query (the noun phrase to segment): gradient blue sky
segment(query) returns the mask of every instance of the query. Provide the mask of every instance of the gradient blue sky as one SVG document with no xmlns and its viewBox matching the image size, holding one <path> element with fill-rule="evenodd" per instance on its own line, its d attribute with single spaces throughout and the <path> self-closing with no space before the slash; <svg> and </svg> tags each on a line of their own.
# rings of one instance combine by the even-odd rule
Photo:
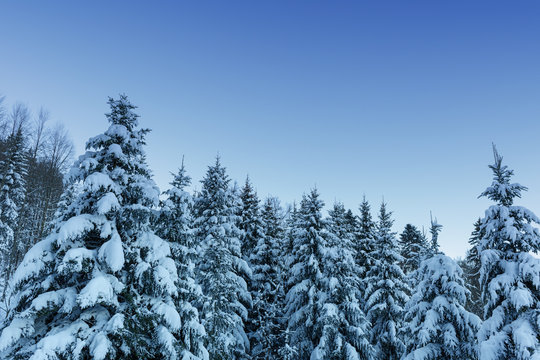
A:
<svg viewBox="0 0 540 360">
<path fill-rule="evenodd" d="M 395 214 L 397 232 L 407 223 L 428 226 L 430 209 L 444 226 L 441 236 L 442 249 L 452 256 L 464 255 L 473 221 L 481 215 L 490 202 L 476 197 L 490 183 L 491 141 L 495 142 L 519 181 L 531 189 L 519 203 L 540 212 L 540 3 L 536 1 L 207 1 L 176 2 L 94 1 L 5 1 L 0 6 L 0 94 L 6 95 L 9 104 L 21 100 L 37 110 L 42 105 L 50 111 L 53 119 L 67 125 L 80 154 L 88 137 L 106 130 L 107 97 L 125 92 L 139 108 L 142 125 L 154 129 L 148 138 L 148 161 L 162 190 L 168 185 L 169 173 L 178 167 L 183 153 L 196 186 L 218 151 L 231 176 L 242 183 L 248 172 L 262 198 L 271 193 L 290 203 L 316 184 L 328 206 L 337 200 L 356 210 L 364 192 L 376 210 L 383 196 Z"/>
</svg>

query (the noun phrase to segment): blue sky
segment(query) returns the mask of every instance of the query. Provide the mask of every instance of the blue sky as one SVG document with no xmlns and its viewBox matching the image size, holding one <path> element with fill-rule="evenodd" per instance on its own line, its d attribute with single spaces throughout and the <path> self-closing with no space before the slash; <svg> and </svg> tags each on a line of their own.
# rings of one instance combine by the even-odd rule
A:
<svg viewBox="0 0 540 360">
<path fill-rule="evenodd" d="M 142 125 L 154 129 L 148 138 L 148 161 L 162 190 L 166 187 L 183 154 L 196 186 L 218 151 L 231 176 L 242 183 L 248 172 L 261 197 L 272 194 L 290 203 L 316 184 L 328 206 L 337 200 L 356 210 L 364 193 L 376 210 L 383 196 L 395 214 L 397 232 L 407 223 L 428 226 L 430 209 L 444 226 L 441 236 L 442 249 L 452 256 L 464 255 L 473 222 L 490 203 L 477 197 L 490 182 L 491 142 L 495 142 L 519 181 L 530 188 L 520 203 L 540 213 L 540 65 L 540 3 L 533 1 L 369 1 L 311 1 L 73 2 L 7 1 L 0 4 L 0 94 L 6 95 L 8 102 L 24 101 L 36 110 L 42 105 L 50 111 L 53 119 L 67 125 L 80 154 L 87 138 L 106 129 L 107 96 L 126 93 L 139 108 Z"/>
</svg>

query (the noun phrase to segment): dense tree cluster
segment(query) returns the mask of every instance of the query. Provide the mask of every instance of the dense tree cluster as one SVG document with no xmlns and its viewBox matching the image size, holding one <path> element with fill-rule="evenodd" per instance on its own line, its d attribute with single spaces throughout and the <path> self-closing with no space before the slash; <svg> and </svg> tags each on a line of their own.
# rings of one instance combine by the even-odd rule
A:
<svg viewBox="0 0 540 360">
<path fill-rule="evenodd" d="M 63 177 L 73 154 L 73 145 L 69 138 L 66 130 L 60 125 L 48 126 L 49 114 L 43 109 L 34 117 L 28 107 L 20 103 L 15 104 L 10 112 L 3 106 L 4 98 L 0 98 L 0 277 L 9 278 L 20 263 L 27 250 L 51 231 L 51 226 L 57 206 L 64 189 Z M 9 301 L 7 297 L 9 290 L 4 282 L 0 282 L 1 311 L 6 311 Z"/>
<path fill-rule="evenodd" d="M 36 164 L 50 164 L 60 179 L 68 149 L 58 145 L 51 154 L 42 149 L 41 141 L 27 134 L 19 115 L 13 114 L 13 126 L 1 140 L 0 238 L 3 278 L 12 285 L 5 290 L 14 299 L 0 323 L 0 358 L 5 359 L 187 359 L 379 360 L 394 359 L 540 359 L 540 260 L 532 254 L 540 251 L 539 219 L 527 209 L 513 204 L 526 187 L 510 182 L 512 171 L 502 164 L 502 157 L 494 151 L 493 182 L 482 195 L 495 202 L 475 224 L 467 257 L 458 263 L 439 250 L 438 236 L 442 226 L 432 217 L 429 238 L 410 223 L 399 236 L 393 230 L 392 213 L 383 201 L 374 220 L 366 198 L 359 206 L 359 215 L 335 202 L 325 217 L 324 204 L 316 188 L 305 194 L 298 206 L 283 207 L 275 196 L 260 200 L 249 178 L 240 190 L 232 183 L 219 157 L 209 166 L 198 193 L 188 192 L 191 181 L 183 161 L 168 190 L 160 194 L 146 163 L 144 148 L 147 129 L 139 128 L 135 107 L 124 95 L 109 101 L 109 129 L 88 141 L 87 150 L 70 169 L 65 187 L 59 182 L 34 200 L 27 189 L 36 187 L 35 171 L 47 172 Z M 27 204 L 41 204 L 30 211 Z"/>
</svg>

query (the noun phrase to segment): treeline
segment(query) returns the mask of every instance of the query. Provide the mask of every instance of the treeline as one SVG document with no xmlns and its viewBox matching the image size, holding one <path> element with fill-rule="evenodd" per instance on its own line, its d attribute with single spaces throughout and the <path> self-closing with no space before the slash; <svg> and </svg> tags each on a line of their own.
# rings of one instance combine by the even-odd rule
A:
<svg viewBox="0 0 540 360">
<path fill-rule="evenodd" d="M 63 189 L 63 175 L 72 160 L 73 146 L 64 127 L 60 125 L 49 126 L 49 113 L 42 108 L 35 117 L 28 107 L 20 102 L 9 109 L 4 105 L 4 98 L 0 98 L 0 264 L 1 278 L 7 279 L 19 263 L 26 251 L 49 232 L 51 222 Z M 3 300 L 7 288 L 0 284 Z"/>
<path fill-rule="evenodd" d="M 336 202 L 324 217 L 323 206 L 316 188 L 303 196 L 300 204 L 284 209 L 274 196 L 261 202 L 248 178 L 241 189 L 232 183 L 219 157 L 208 169 L 199 192 L 192 194 L 185 189 L 192 183 L 183 162 L 162 199 L 145 161 L 144 144 L 148 129 L 139 129 L 135 108 L 124 95 L 110 100 L 109 129 L 88 141 L 87 152 L 74 163 L 53 222 L 51 234 L 30 249 L 11 278 L 13 299 L 0 336 L 0 356 L 6 359 L 350 359 L 534 359 L 540 356 L 539 325 L 540 260 L 531 254 L 540 250 L 539 219 L 527 209 L 512 204 L 525 188 L 511 182 L 512 171 L 502 164 L 502 158 L 494 149 L 493 182 L 482 195 L 495 202 L 477 222 L 470 248 L 461 266 L 441 252 L 437 240 L 442 226 L 432 219 L 429 237 L 409 223 L 399 236 L 392 230 L 393 220 L 386 203 L 381 204 L 375 219 L 365 198 L 357 214 Z"/>
</svg>

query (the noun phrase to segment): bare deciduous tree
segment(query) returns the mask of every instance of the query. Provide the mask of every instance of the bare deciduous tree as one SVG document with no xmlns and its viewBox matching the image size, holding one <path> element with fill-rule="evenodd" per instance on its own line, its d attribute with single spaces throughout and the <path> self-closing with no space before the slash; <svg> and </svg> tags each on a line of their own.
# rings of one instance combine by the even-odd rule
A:
<svg viewBox="0 0 540 360">
<path fill-rule="evenodd" d="M 42 149 L 45 135 L 46 131 L 46 124 L 49 118 L 49 112 L 42 108 L 41 108 L 37 117 L 34 122 L 34 126 L 31 138 L 32 138 L 31 155 L 32 157 L 37 158 L 39 153 Z"/>
<path fill-rule="evenodd" d="M 23 132 L 27 136 L 29 129 L 28 123 L 29 124 L 31 117 L 31 113 L 29 109 L 25 104 L 21 103 L 16 103 L 13 107 L 10 115 L 11 125 L 11 134 L 15 134 L 20 128 Z"/>
<path fill-rule="evenodd" d="M 58 169 L 61 171 L 65 171 L 70 159 L 73 157 L 74 151 L 74 147 L 67 130 L 62 124 L 57 124 L 49 133 L 45 142 L 45 156 L 50 162 L 53 167 Z"/>
<path fill-rule="evenodd" d="M 50 229 L 50 224 L 64 188 L 63 181 L 63 174 L 67 169 L 74 153 L 74 147 L 64 126 L 58 124 L 53 127 L 49 127 L 49 112 L 42 108 L 34 118 L 29 108 L 24 103 L 17 103 L 12 106 L 11 112 L 7 113 L 4 105 L 4 98 L 0 96 L 0 165 L 12 156 L 8 153 L 9 137 L 20 130 L 24 138 L 20 153 L 24 162 L 22 174 L 25 191 L 23 199 L 18 206 L 18 217 L 16 226 L 13 230 L 15 239 L 14 243 L 18 244 L 17 251 L 13 251 L 10 257 L 10 264 L 17 266 L 26 250 L 46 235 Z M 0 179 L 3 179 L 3 167 L 0 166 Z"/>
</svg>

